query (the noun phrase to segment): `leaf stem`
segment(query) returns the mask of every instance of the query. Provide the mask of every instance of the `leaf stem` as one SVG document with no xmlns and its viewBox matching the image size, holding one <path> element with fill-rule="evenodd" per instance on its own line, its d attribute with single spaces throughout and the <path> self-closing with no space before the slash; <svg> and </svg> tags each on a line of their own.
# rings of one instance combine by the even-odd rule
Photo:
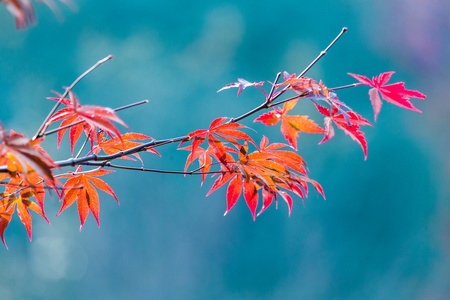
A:
<svg viewBox="0 0 450 300">
<path fill-rule="evenodd" d="M 86 145 L 89 140 L 89 138 L 92 133 L 92 129 L 91 129 L 88 134 L 88 135 L 85 140 L 82 146 L 77 154 L 75 158 L 78 158 L 81 154 Z"/>
</svg>

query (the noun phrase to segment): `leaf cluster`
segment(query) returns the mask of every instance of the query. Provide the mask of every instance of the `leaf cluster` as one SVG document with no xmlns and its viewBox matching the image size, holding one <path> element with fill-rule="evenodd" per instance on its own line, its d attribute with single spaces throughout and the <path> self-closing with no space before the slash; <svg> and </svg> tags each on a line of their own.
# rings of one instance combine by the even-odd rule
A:
<svg viewBox="0 0 450 300">
<path fill-rule="evenodd" d="M 242 196 L 254 219 L 281 197 L 287 205 L 290 216 L 296 195 L 304 202 L 312 186 L 325 199 L 324 192 L 320 184 L 309 177 L 306 162 L 297 152 L 302 134 L 310 133 L 323 135 L 320 145 L 335 137 L 334 125 L 360 145 L 366 159 L 368 146 L 361 126 L 373 126 L 369 121 L 354 111 L 338 97 L 336 90 L 364 85 L 370 86 L 369 95 L 376 119 L 380 111 L 382 100 L 420 113 L 410 102 L 411 98 L 425 99 L 425 95 L 417 91 L 405 89 L 403 82 L 387 84 L 394 72 L 383 73 L 371 80 L 364 76 L 348 73 L 359 82 L 341 87 L 329 88 L 321 81 L 303 76 L 326 52 L 346 30 L 345 27 L 337 37 L 300 75 L 283 73 L 284 82 L 278 83 L 281 73 L 277 75 L 273 83 L 268 81 L 251 82 L 241 78 L 223 87 L 218 92 L 237 87 L 239 97 L 244 89 L 254 87 L 263 92 L 263 103 L 251 110 L 236 118 L 220 117 L 213 120 L 207 129 L 198 129 L 179 137 L 157 140 L 141 132 L 129 132 L 126 124 L 116 112 L 148 102 L 143 101 L 115 109 L 89 104 L 82 104 L 73 91 L 76 84 L 89 73 L 113 56 L 108 56 L 98 62 L 79 77 L 63 93 L 47 99 L 57 101 L 33 138 L 28 138 L 21 134 L 0 126 L 0 181 L 5 189 L 0 195 L 0 236 L 5 244 L 4 235 L 15 211 L 31 238 L 32 226 L 30 210 L 38 214 L 48 222 L 44 209 L 44 201 L 47 195 L 60 198 L 61 206 L 58 215 L 76 203 L 80 220 L 80 231 L 91 212 L 99 226 L 100 198 L 97 190 L 107 193 L 119 202 L 115 193 L 102 176 L 113 173 L 113 169 L 121 169 L 201 176 L 202 186 L 210 174 L 214 181 L 206 196 L 226 185 L 226 215 Z M 145 168 L 141 154 L 145 152 L 161 156 L 155 148 L 179 142 L 178 150 L 189 151 L 183 171 L 162 170 Z M 287 143 L 270 143 L 268 138 L 261 134 L 258 144 L 246 130 L 251 129 L 240 121 L 254 117 L 253 122 L 260 122 L 268 126 L 280 126 L 280 131 Z M 43 139 L 57 132 L 57 148 L 61 144 L 66 131 L 69 135 L 71 157 L 62 161 L 53 161 L 40 145 Z M 303 101 L 309 102 L 323 118 L 323 127 L 319 126 L 309 115 L 295 114 L 297 104 Z M 30 19 L 28 0 L 10 1 L 1 0 L 10 7 L 19 7 Z M 290 90 L 294 95 L 281 101 L 277 99 Z M 21 28 L 25 25 L 17 12 L 16 20 Z M 82 136 L 85 140 L 79 148 L 75 150 Z M 128 131 L 122 134 L 117 125 L 124 127 Z M 115 163 L 121 158 L 124 164 Z M 269 85 L 268 91 L 263 85 Z"/>
</svg>

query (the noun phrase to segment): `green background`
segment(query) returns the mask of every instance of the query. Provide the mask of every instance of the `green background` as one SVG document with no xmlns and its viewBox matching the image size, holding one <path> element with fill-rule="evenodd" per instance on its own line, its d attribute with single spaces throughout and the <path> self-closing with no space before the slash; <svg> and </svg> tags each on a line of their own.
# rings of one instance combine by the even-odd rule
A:
<svg viewBox="0 0 450 300">
<path fill-rule="evenodd" d="M 385 103 L 374 128 L 364 128 L 369 146 L 367 162 L 359 145 L 341 132 L 332 140 L 319 146 L 321 135 L 300 134 L 299 153 L 307 162 L 311 177 L 322 184 L 328 197 L 325 201 L 312 191 L 304 206 L 296 197 L 291 217 L 284 202 L 271 206 L 254 222 L 242 198 L 226 217 L 225 187 L 205 198 L 213 180 L 200 187 L 200 178 L 124 171 L 104 177 L 117 194 L 120 206 L 107 194 L 101 193 L 100 229 L 91 214 L 81 232 L 75 205 L 56 218 L 60 205 L 57 199 L 47 198 L 46 211 L 52 226 L 37 216 L 33 216 L 33 240 L 30 244 L 25 230 L 16 215 L 5 233 L 9 251 L 0 247 L 0 299 L 416 299 L 448 299 L 450 295 L 450 276 L 449 117 L 448 85 L 450 81 L 450 5 L 447 0 L 337 1 L 101 1 L 75 0 L 79 8 L 77 14 L 58 2 L 65 20 L 60 23 L 45 5 L 36 3 L 39 25 L 23 31 L 16 31 L 12 17 L 0 6 L 0 118 L 4 126 L 32 136 L 54 103 L 44 98 L 52 95 L 51 90 L 60 91 L 99 59 L 111 54 L 114 58 L 84 79 L 74 90 L 82 103 L 116 107 L 148 98 L 149 104 L 119 113 L 131 129 L 159 139 L 181 136 L 194 130 L 207 127 L 213 119 L 224 116 L 235 117 L 262 103 L 262 93 L 248 88 L 237 98 L 235 89 L 216 94 L 218 89 L 240 77 L 252 81 L 272 80 L 279 71 L 300 72 L 320 53 L 345 25 L 350 30 L 307 75 L 331 87 L 354 83 L 348 72 L 372 76 L 388 71 L 396 71 L 391 82 L 405 81 L 407 87 L 427 94 L 427 100 L 411 100 L 424 113 L 420 114 Z M 187 153 L 170 145 L 158 149 L 162 155 L 142 154 L 146 168 L 183 169 Z M 338 92 L 339 98 L 372 122 L 374 116 L 365 86 Z M 269 128 L 252 122 L 252 118 L 243 122 L 259 133 L 251 133 L 258 141 L 263 133 L 273 141 L 283 142 L 278 126 Z M 55 150 L 56 137 L 52 136 L 43 144 L 55 160 L 70 157 L 68 146 Z M 308 115 L 322 125 L 322 118 L 309 102 L 298 104 L 293 113 Z"/>
</svg>

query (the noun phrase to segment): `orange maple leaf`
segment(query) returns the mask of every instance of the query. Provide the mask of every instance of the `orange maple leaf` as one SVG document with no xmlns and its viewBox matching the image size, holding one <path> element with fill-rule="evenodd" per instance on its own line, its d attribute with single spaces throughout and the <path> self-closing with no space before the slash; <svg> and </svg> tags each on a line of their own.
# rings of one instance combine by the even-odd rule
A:
<svg viewBox="0 0 450 300">
<path fill-rule="evenodd" d="M 43 209 L 43 202 L 39 200 L 39 205 L 28 198 L 34 197 L 44 200 L 34 192 L 44 188 L 40 186 L 36 186 L 32 187 L 19 176 L 15 177 L 10 179 L 6 185 L 5 192 L 1 193 L 0 208 L 0 236 L 6 248 L 7 248 L 4 238 L 4 233 L 10 222 L 12 215 L 17 207 L 18 216 L 28 232 L 30 242 L 32 238 L 32 227 L 31 216 L 29 208 L 40 215 L 49 223 Z"/>
<path fill-rule="evenodd" d="M 272 202 L 276 197 L 277 194 L 281 195 L 288 205 L 290 215 L 293 201 L 291 197 L 285 190 L 290 191 L 304 199 L 308 191 L 307 183 L 312 183 L 318 192 L 324 196 L 321 186 L 315 181 L 309 178 L 306 174 L 306 170 L 303 159 L 297 154 L 293 152 L 278 149 L 287 145 L 277 143 L 269 145 L 267 137 L 263 137 L 260 144 L 260 150 L 248 154 L 248 146 L 246 142 L 240 149 L 238 160 L 230 164 L 229 170 L 222 168 L 222 173 L 216 180 L 207 195 L 207 196 L 222 186 L 229 182 L 227 190 L 227 214 L 236 203 L 242 193 L 254 219 L 256 216 L 256 210 L 258 203 L 258 191 L 262 188 L 263 205 L 258 215 L 262 213 Z"/>
<path fill-rule="evenodd" d="M 106 138 L 103 131 L 101 131 L 96 135 L 97 144 L 92 151 L 94 154 L 98 154 L 102 150 L 108 155 L 116 154 L 116 153 L 130 149 L 144 144 L 145 143 L 135 142 L 149 139 L 153 140 L 154 139 L 143 134 L 137 133 L 126 133 L 116 137 L 109 139 Z M 158 155 L 161 156 L 155 149 L 152 148 L 144 150 Z M 126 156 L 121 156 L 120 159 L 134 160 L 133 158 Z M 138 153 L 134 153 L 133 155 L 142 162 L 142 161 Z"/>
<path fill-rule="evenodd" d="M 14 175 L 19 173 L 24 175 L 25 180 L 27 180 L 27 174 L 33 171 L 46 180 L 50 185 L 54 186 L 55 181 L 52 173 L 51 168 L 57 167 L 47 153 L 38 145 L 43 140 L 32 140 L 19 133 L 12 131 L 8 134 L 3 126 L 0 125 L 0 144 L 1 150 L 0 157 L 3 165 L 6 165 L 9 172 Z"/>
<path fill-rule="evenodd" d="M 281 119 L 281 132 L 285 138 L 294 149 L 297 150 L 297 138 L 299 132 L 316 133 L 325 133 L 325 131 L 321 128 L 312 120 L 307 118 L 309 116 L 291 116 L 286 114 L 296 105 L 298 100 L 296 99 L 287 102 L 284 104 L 282 109 L 276 107 L 271 111 L 267 113 L 263 114 L 255 119 L 254 122 L 260 121 L 267 126 L 272 126 L 277 124 Z"/>
<path fill-rule="evenodd" d="M 96 177 L 108 174 L 115 171 L 103 170 L 99 170 L 93 172 L 74 175 L 69 175 L 59 176 L 62 178 L 69 178 L 64 185 L 62 195 L 62 206 L 57 216 L 76 201 L 81 224 L 80 229 L 81 230 L 89 213 L 91 211 L 99 227 L 99 199 L 98 194 L 94 186 L 114 197 L 119 204 L 119 202 L 114 192 L 107 183 Z"/>
</svg>

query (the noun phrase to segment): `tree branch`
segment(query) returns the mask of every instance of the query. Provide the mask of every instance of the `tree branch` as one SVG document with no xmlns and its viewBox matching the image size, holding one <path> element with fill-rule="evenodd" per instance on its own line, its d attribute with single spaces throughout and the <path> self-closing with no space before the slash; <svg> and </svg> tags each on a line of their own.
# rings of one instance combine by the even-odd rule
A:
<svg viewBox="0 0 450 300">
<path fill-rule="evenodd" d="M 105 167 L 109 167 L 113 168 L 129 170 L 136 171 L 150 172 L 161 173 L 171 174 L 190 175 L 194 175 L 215 174 L 219 174 L 228 173 L 232 171 L 225 171 L 221 170 L 219 171 L 197 172 L 193 171 L 189 172 L 177 171 L 164 170 L 154 169 L 150 169 L 142 167 L 136 167 L 124 166 L 112 164 L 109 162 L 85 162 L 79 164 L 81 165 L 94 166 Z"/>
</svg>

